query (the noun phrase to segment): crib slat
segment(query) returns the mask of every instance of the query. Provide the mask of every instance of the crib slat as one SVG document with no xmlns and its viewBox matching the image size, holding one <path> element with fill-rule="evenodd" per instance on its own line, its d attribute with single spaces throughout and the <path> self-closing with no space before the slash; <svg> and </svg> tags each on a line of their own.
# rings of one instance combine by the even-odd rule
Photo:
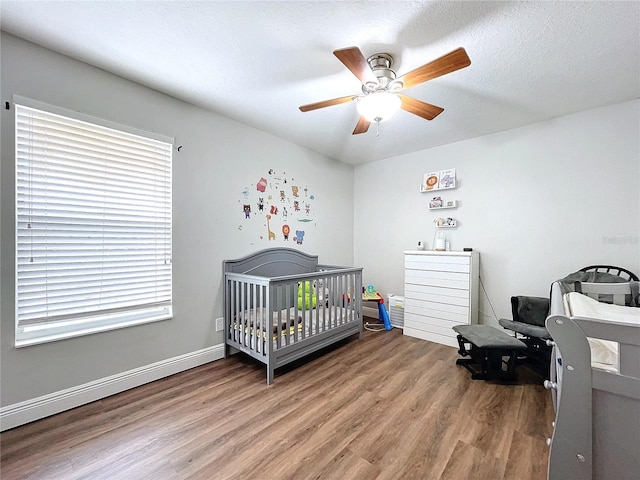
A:
<svg viewBox="0 0 640 480">
<path fill-rule="evenodd" d="M 238 306 L 237 314 L 241 316 L 243 310 L 242 299 L 241 293 L 242 283 L 238 281 L 236 284 L 236 302 Z M 244 321 L 245 321 L 244 317 L 237 316 L 238 331 L 237 329 L 238 335 L 238 342 L 244 346 Z"/>
<path fill-rule="evenodd" d="M 321 280 L 317 279 L 315 285 L 315 298 L 317 299 L 316 303 L 315 314 L 315 322 L 311 322 L 309 334 L 318 333 L 319 320 L 320 310 L 322 307 L 322 303 L 321 298 L 323 299 L 320 294 L 320 288 L 321 288 L 320 284 Z"/>
<path fill-rule="evenodd" d="M 312 305 L 311 290 L 311 284 L 307 284 L 307 281 L 302 281 L 302 298 L 302 327 L 299 333 L 300 339 L 306 338 L 306 332 L 308 320 L 310 316 L 311 312 Z"/>
<path fill-rule="evenodd" d="M 228 314 L 227 322 L 229 331 L 228 333 L 230 340 L 236 341 L 235 331 L 234 326 L 236 317 L 235 310 L 236 303 L 235 301 L 234 280 L 229 279 L 227 283 L 227 290 L 228 294 L 226 295 L 228 304 L 227 310 Z"/>
<path fill-rule="evenodd" d="M 349 274 L 351 288 L 354 293 L 352 298 L 351 307 L 349 311 L 349 321 L 352 322 L 357 320 L 356 311 L 360 302 L 362 298 L 361 291 L 362 285 L 358 285 L 355 281 L 355 274 Z"/>
<path fill-rule="evenodd" d="M 288 319 L 293 318 L 293 331 L 289 325 L 287 331 L 287 345 L 291 345 L 295 341 L 296 337 L 297 325 L 296 311 L 297 311 L 296 299 L 291 285 L 284 285 L 285 295 L 284 297 L 286 302 Z"/>
<path fill-rule="evenodd" d="M 247 282 L 242 282 L 242 293 L 243 311 L 246 312 L 250 310 L 251 306 L 248 300 L 248 286 Z M 244 332 L 250 332 L 250 320 L 249 315 L 245 315 L 244 321 L 245 323 L 245 328 Z M 251 348 L 251 339 L 250 335 L 245 333 L 243 336 L 245 345 L 249 348 Z"/>
<path fill-rule="evenodd" d="M 238 340 L 240 344 L 244 346 L 246 342 L 244 333 L 245 331 L 245 327 L 246 315 L 242 315 L 241 317 L 237 317 L 238 319 L 237 323 L 239 327 L 238 330 Z M 243 311 L 244 305 L 242 294 L 242 282 L 236 282 L 237 296 L 236 301 L 239 306 L 238 309 L 238 313 L 240 316 Z"/>
<path fill-rule="evenodd" d="M 236 340 L 238 343 L 242 343 L 242 320 L 240 316 L 241 308 L 242 308 L 240 294 L 240 285 L 238 281 L 234 281 L 234 305 L 236 305 L 235 313 L 236 333 Z"/>
<path fill-rule="evenodd" d="M 265 305 L 265 314 L 268 322 L 271 325 L 273 321 L 273 310 L 277 304 L 275 287 L 269 281 L 266 286 Z M 265 351 L 267 368 L 267 383 L 270 383 L 269 377 L 272 377 L 273 371 L 271 364 L 274 348 L 274 344 L 272 334 L 270 333 L 266 339 L 264 339 L 263 350 Z M 272 333 L 272 327 L 270 327 L 268 331 Z"/>
<path fill-rule="evenodd" d="M 283 340 L 282 339 L 282 325 L 280 325 L 280 322 L 274 322 L 273 312 L 272 309 L 272 305 L 269 305 L 269 309 L 265 312 L 270 325 L 273 325 L 270 330 L 270 332 L 274 330 L 276 331 L 267 339 L 272 343 L 275 342 L 275 350 L 279 349 L 282 345 Z M 274 341 L 273 335 L 275 335 L 275 339 Z"/>
<path fill-rule="evenodd" d="M 347 324 L 349 317 L 349 310 L 354 301 L 354 297 L 355 293 L 351 290 L 351 286 L 349 280 L 349 274 L 343 275 L 344 289 L 346 293 L 347 302 L 342 310 L 342 324 Z"/>
<path fill-rule="evenodd" d="M 329 280 L 330 286 L 330 290 L 331 294 L 330 301 L 331 302 L 330 307 L 327 323 L 325 326 L 325 329 L 330 329 L 332 322 L 335 317 L 335 313 L 336 307 L 339 301 L 339 293 L 337 289 L 336 277 L 331 276 Z"/>
<path fill-rule="evenodd" d="M 298 341 L 299 336 L 298 332 L 299 326 L 299 317 L 301 308 L 297 293 L 297 282 L 294 284 L 290 284 L 286 286 L 287 291 L 291 296 L 291 300 L 290 305 L 292 305 L 290 312 L 290 317 L 293 323 L 293 329 L 290 329 L 291 335 L 290 345 Z"/>
<path fill-rule="evenodd" d="M 260 306 L 257 301 L 256 294 L 256 284 L 250 284 L 248 285 L 251 290 L 251 296 L 249 304 L 252 310 L 255 314 L 254 326 L 250 333 L 250 344 L 253 343 L 253 346 L 257 351 L 258 349 L 259 342 L 262 337 L 261 331 L 264 324 L 263 311 L 259 308 Z"/>
<path fill-rule="evenodd" d="M 298 320 L 297 309 L 297 290 L 294 290 L 294 285 L 290 283 L 282 287 L 285 291 L 285 298 L 287 302 L 288 321 L 292 324 L 293 328 L 289 327 L 287 331 L 289 335 L 288 345 L 290 345 L 297 341 Z"/>
<path fill-rule="evenodd" d="M 328 277 L 323 277 L 323 285 L 325 298 L 323 303 L 322 320 L 322 327 L 320 331 L 325 331 L 326 327 L 327 315 L 329 311 L 329 306 L 331 302 L 332 295 L 328 279 Z"/>
<path fill-rule="evenodd" d="M 287 330 L 286 335 L 287 333 L 287 345 L 291 345 L 295 341 L 296 321 L 295 317 L 297 309 L 297 298 L 295 292 L 293 291 L 293 287 L 290 283 L 280 288 L 283 288 L 285 292 L 284 297 L 285 305 L 284 305 L 287 309 L 287 313 L 289 320 L 291 324 Z M 293 328 L 290 326 L 293 325 Z"/>
<path fill-rule="evenodd" d="M 226 283 L 225 306 L 226 316 L 225 320 L 227 331 L 227 338 L 232 341 L 235 341 L 234 331 L 233 327 L 234 321 L 234 308 L 233 281 L 232 279 L 227 279 Z"/>
<path fill-rule="evenodd" d="M 276 315 L 276 348 L 280 348 L 282 345 L 286 345 L 288 343 L 289 329 L 285 328 L 283 331 L 282 322 L 281 307 L 286 299 L 286 292 L 283 292 L 280 285 L 276 285 L 271 287 L 275 292 L 275 304 L 271 306 L 271 310 L 270 314 L 272 318 Z"/>
<path fill-rule="evenodd" d="M 342 292 L 342 308 L 338 312 L 338 316 L 339 316 L 337 324 L 341 326 L 344 322 L 344 310 L 347 306 L 349 302 L 349 292 L 347 292 L 346 283 L 344 277 L 344 275 L 340 275 L 340 292 Z"/>
<path fill-rule="evenodd" d="M 263 285 L 259 285 L 257 290 L 258 294 L 258 298 L 256 304 L 256 308 L 259 308 L 262 316 L 262 322 L 263 328 L 260 334 L 259 341 L 262 348 L 263 356 L 267 355 L 265 345 L 265 330 L 267 333 L 267 340 L 270 340 L 271 330 L 270 324 L 271 322 L 267 308 L 266 303 L 265 292 L 266 287 Z"/>
<path fill-rule="evenodd" d="M 260 352 L 264 358 L 266 355 L 265 341 L 271 338 L 271 322 L 267 312 L 263 305 L 262 299 L 260 297 L 257 284 L 254 283 L 254 297 L 252 303 L 255 309 L 256 307 L 261 314 L 260 329 L 256 332 L 256 336 L 254 346 L 260 346 Z"/>
</svg>

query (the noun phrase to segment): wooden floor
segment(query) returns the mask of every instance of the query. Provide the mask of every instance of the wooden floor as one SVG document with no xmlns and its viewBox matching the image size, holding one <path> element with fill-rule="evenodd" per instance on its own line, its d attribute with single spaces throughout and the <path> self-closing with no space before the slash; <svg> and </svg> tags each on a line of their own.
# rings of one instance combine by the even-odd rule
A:
<svg viewBox="0 0 640 480">
<path fill-rule="evenodd" d="M 266 386 L 264 367 L 242 356 L 221 360 L 0 434 L 1 448 L 0 476 L 3 480 L 20 479 L 209 479 L 410 479 L 545 480 L 548 449 L 544 439 L 551 434 L 552 409 L 550 394 L 540 386 L 541 378 L 523 368 L 517 385 L 472 381 L 466 369 L 455 365 L 456 349 L 404 336 L 398 328 L 388 332 L 366 332 L 364 340 L 351 339 L 295 367 L 277 370 L 274 385 Z"/>
</svg>

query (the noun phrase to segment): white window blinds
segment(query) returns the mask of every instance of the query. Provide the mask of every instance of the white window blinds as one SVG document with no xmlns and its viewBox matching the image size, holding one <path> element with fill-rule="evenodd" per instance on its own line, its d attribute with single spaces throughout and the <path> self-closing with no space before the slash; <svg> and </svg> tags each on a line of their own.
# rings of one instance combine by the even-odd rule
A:
<svg viewBox="0 0 640 480">
<path fill-rule="evenodd" d="M 172 242 L 171 193 L 172 144 L 22 105 L 16 105 L 16 158 L 17 262 L 16 345 L 20 346 L 164 319 L 171 317 L 172 291 L 171 246 Z"/>
</svg>

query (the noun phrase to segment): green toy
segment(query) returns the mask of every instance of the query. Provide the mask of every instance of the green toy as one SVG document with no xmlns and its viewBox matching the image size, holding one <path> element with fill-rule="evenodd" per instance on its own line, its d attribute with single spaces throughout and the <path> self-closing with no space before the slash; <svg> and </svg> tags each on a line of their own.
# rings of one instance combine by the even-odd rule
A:
<svg viewBox="0 0 640 480">
<path fill-rule="evenodd" d="M 304 308 L 307 309 L 311 308 L 315 308 L 317 303 L 317 297 L 315 289 L 310 281 L 303 282 L 298 282 L 298 308 L 302 308 L 303 302 L 303 294 L 304 296 Z"/>
</svg>

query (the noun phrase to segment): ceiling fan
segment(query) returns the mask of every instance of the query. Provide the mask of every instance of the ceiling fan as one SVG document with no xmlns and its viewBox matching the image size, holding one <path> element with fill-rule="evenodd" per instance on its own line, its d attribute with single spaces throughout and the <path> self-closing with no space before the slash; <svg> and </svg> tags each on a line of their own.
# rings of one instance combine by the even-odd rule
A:
<svg viewBox="0 0 640 480">
<path fill-rule="evenodd" d="M 300 106 L 302 113 L 330 106 L 356 101 L 360 118 L 354 130 L 353 135 L 367 132 L 372 121 L 378 123 L 387 119 L 399 108 L 430 121 L 445 109 L 399 93 L 404 90 L 432 79 L 469 66 L 471 62 L 464 48 L 459 48 L 441 57 L 398 77 L 392 69 L 393 57 L 386 53 L 376 53 L 366 59 L 358 47 L 349 47 L 336 50 L 332 53 L 362 82 L 362 94 L 351 95 Z"/>
</svg>

